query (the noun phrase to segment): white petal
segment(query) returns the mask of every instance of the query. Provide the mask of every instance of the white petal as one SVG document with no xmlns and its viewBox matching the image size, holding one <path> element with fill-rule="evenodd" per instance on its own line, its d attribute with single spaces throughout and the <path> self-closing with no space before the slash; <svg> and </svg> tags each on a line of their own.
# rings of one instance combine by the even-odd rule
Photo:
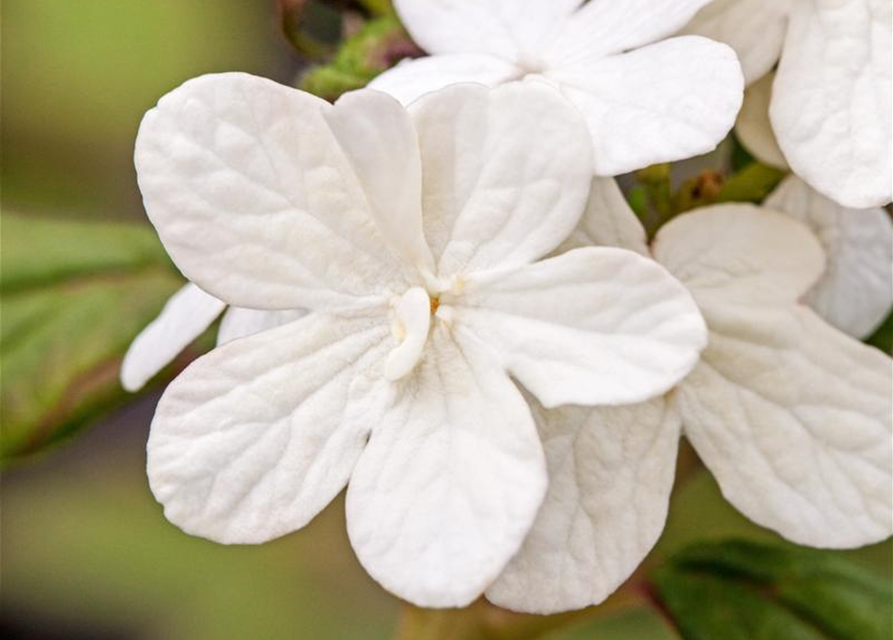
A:
<svg viewBox="0 0 893 640">
<path fill-rule="evenodd" d="M 799 544 L 833 548 L 855 547 L 882 540 L 893 533 L 893 476 L 893 440 L 891 434 L 893 367 L 889 358 L 831 328 L 805 307 L 769 309 L 745 305 L 705 309 L 712 340 L 700 364 L 679 388 L 678 398 L 686 434 L 720 483 L 724 496 L 749 518 Z"/>
<path fill-rule="evenodd" d="M 455 310 L 455 324 L 462 330 L 470 330 L 497 353 L 504 366 L 548 408 L 563 404 L 625 404 L 644 401 L 667 391 L 691 370 L 706 342 L 706 331 L 698 309 L 685 288 L 654 261 L 620 248 L 581 248 L 523 268 L 478 274 L 468 281 Z"/>
<path fill-rule="evenodd" d="M 160 315 L 142 330 L 130 346 L 123 360 L 120 374 L 122 386 L 128 391 L 136 391 L 143 387 L 151 378 L 172 361 L 184 349 L 204 332 L 224 310 L 225 303 L 209 295 L 191 283 L 184 286 L 168 300 Z"/>
<path fill-rule="evenodd" d="M 261 309 L 350 308 L 379 302 L 401 278 L 403 266 L 383 239 L 357 180 L 323 115 L 333 107 L 318 98 L 251 75 L 233 73 L 196 77 L 165 96 L 143 119 L 136 145 L 137 170 L 147 212 L 174 261 L 193 282 L 230 304 Z"/>
<path fill-rule="evenodd" d="M 569 21 L 563 33 L 554 39 L 548 55 L 549 62 L 556 65 L 568 64 L 591 63 L 606 55 L 624 52 L 661 40 L 675 33 L 691 20 L 695 13 L 711 0 L 589 0 Z"/>
<path fill-rule="evenodd" d="M 774 134 L 769 116 L 769 108 L 775 75 L 770 73 L 750 86 L 745 92 L 744 101 L 735 126 L 735 132 L 742 145 L 758 160 L 764 164 L 786 170 L 788 166 Z"/>
<path fill-rule="evenodd" d="M 644 227 L 629 205 L 614 179 L 596 177 L 592 180 L 589 200 L 585 211 L 577 227 L 566 241 L 559 248 L 560 252 L 587 246 L 610 246 L 628 249 L 647 257 L 651 256 Z"/>
<path fill-rule="evenodd" d="M 419 137 L 423 167 L 423 211 L 426 237 L 438 261 L 439 276 L 447 277 L 458 272 L 529 263 L 553 250 L 570 234 L 583 213 L 591 177 L 591 148 L 584 123 L 573 106 L 543 82 L 511 83 L 491 90 L 474 84 L 455 85 L 419 100 L 410 107 Z"/>
<path fill-rule="evenodd" d="M 430 607 L 466 606 L 493 581 L 520 546 L 535 517 L 546 490 L 547 477 L 543 453 L 528 406 L 522 396 L 503 371 L 488 358 L 483 345 L 454 342 L 441 322 L 433 330 L 423 359 L 412 376 L 402 380 L 397 401 L 375 429 L 350 481 L 346 502 L 348 531 L 358 558 L 370 574 L 388 590 L 416 605 Z"/>
<path fill-rule="evenodd" d="M 558 35 L 570 15 L 584 0 L 394 0 L 394 5 L 401 20 L 415 41 L 429 53 L 485 53 L 512 60 L 528 51 L 535 51 Z"/>
<path fill-rule="evenodd" d="M 689 158 L 713 150 L 733 126 L 743 98 L 743 80 L 736 56 L 729 47 L 695 36 L 674 38 L 633 51 L 598 59 L 589 64 L 579 64 L 550 70 L 545 75 L 560 84 L 563 92 L 581 110 L 587 121 L 594 146 L 595 172 L 599 175 L 616 175 L 638 169 L 650 164 Z"/>
<path fill-rule="evenodd" d="M 422 180 L 420 155 L 417 138 L 409 114 L 395 99 L 380 92 L 362 90 L 349 93 L 341 97 L 325 118 L 345 153 L 360 182 L 378 226 L 393 249 L 412 265 L 430 270 L 434 268 L 433 259 L 424 238 L 422 227 L 421 194 Z"/>
<path fill-rule="evenodd" d="M 700 305 L 712 303 L 752 304 L 759 305 L 792 303 L 809 290 L 824 272 L 824 256 L 818 241 L 805 225 L 788 217 L 748 204 L 727 204 L 702 208 L 674 219 L 659 231 L 652 245 L 654 257 L 686 285 Z"/>
<path fill-rule="evenodd" d="M 489 601 L 511 610 L 545 614 L 577 609 L 602 602 L 630 576 L 652 548 L 664 528 L 673 481 L 680 428 L 678 412 L 661 397 L 643 404 L 611 408 L 562 407 L 551 411 L 533 404 L 534 415 L 546 452 L 549 475 L 549 491 L 532 530 L 521 549 L 487 593 Z"/>
<path fill-rule="evenodd" d="M 344 320 L 312 313 L 298 321 L 223 345 L 193 363 L 168 387 L 158 406 L 149 437 L 147 470 L 152 491 L 165 508 L 165 517 L 188 533 L 225 543 L 260 543 L 303 527 L 343 488 L 388 397 L 381 387 L 381 362 L 393 343 L 388 326 L 365 319 Z"/>
<path fill-rule="evenodd" d="M 787 25 L 787 16 L 796 0 L 715 0 L 699 12 L 688 26 L 684 29 L 685 33 L 701 35 L 730 45 L 738 54 L 747 82 L 751 83 L 767 74 L 779 59 Z"/>
<path fill-rule="evenodd" d="M 770 115 L 780 146 L 792 169 L 818 191 L 847 207 L 866 208 L 883 205 L 890 201 L 893 169 L 893 121 L 891 87 L 891 6 L 889 0 L 816 0 L 795 4 L 774 86 Z"/>
<path fill-rule="evenodd" d="M 295 321 L 308 313 L 303 310 L 281 310 L 275 311 L 257 310 L 238 307 L 230 307 L 223 316 L 217 336 L 217 346 L 221 345 L 239 338 L 245 337 Z"/>
<path fill-rule="evenodd" d="M 806 299 L 810 306 L 828 322 L 854 337 L 863 338 L 873 333 L 887 316 L 893 303 L 893 227 L 888 213 L 880 208 L 858 210 L 845 208 L 815 191 L 797 177 L 791 175 L 764 201 L 764 206 L 787 213 L 809 226 L 816 234 L 823 246 L 827 257 L 826 271 L 809 293 Z"/>
<path fill-rule="evenodd" d="M 472 82 L 492 87 L 520 77 L 523 73 L 516 65 L 496 57 L 479 54 L 446 54 L 406 60 L 381 74 L 371 81 L 367 87 L 388 93 L 407 106 L 423 95 L 455 83 Z"/>
</svg>

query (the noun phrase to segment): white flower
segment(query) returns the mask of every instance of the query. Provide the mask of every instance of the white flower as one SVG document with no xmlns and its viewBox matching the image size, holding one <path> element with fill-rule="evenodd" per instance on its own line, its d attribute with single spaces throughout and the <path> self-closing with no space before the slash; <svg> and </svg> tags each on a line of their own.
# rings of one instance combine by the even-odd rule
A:
<svg viewBox="0 0 893 640">
<path fill-rule="evenodd" d="M 888 213 L 881 208 L 853 209 L 840 205 L 817 192 L 796 176 L 792 175 L 786 178 L 764 203 L 766 207 L 794 216 L 809 226 L 822 243 L 828 263 L 823 275 L 807 295 L 806 300 L 825 320 L 854 337 L 864 338 L 872 334 L 887 316 L 893 303 L 893 227 Z M 768 116 L 768 107 L 773 74 L 769 74 L 748 88 L 736 128 L 736 134 L 744 146 L 762 163 L 782 169 L 788 168 L 771 129 Z"/>
<path fill-rule="evenodd" d="M 194 362 L 168 388 L 158 406 L 147 449 L 150 485 L 170 520 L 190 533 L 227 543 L 260 543 L 302 527 L 347 485 L 347 530 L 362 565 L 387 589 L 421 606 L 460 606 L 471 602 L 497 578 L 530 529 L 548 485 L 543 450 L 528 403 L 509 375 L 544 405 L 642 402 L 669 389 L 693 367 L 707 336 L 690 294 L 657 263 L 617 248 L 584 248 L 540 261 L 574 230 L 590 193 L 591 150 L 585 124 L 572 106 L 541 83 L 514 83 L 492 91 L 477 85 L 456 85 L 417 101 L 408 112 L 389 96 L 371 90 L 346 95 L 335 106 L 303 93 L 245 74 L 227 74 L 194 79 L 164 97 L 144 119 L 137 141 L 137 170 L 147 212 L 177 266 L 199 287 L 228 304 L 262 310 L 309 309 L 299 320 L 227 343 Z"/>
<path fill-rule="evenodd" d="M 866 208 L 881 206 L 891 200 L 893 117 L 891 110 L 891 57 L 891 3 L 887 0 L 716 0 L 700 12 L 685 30 L 728 43 L 738 52 L 748 83 L 756 81 L 778 64 L 769 113 L 780 148 L 792 169 L 816 190 L 847 207 Z"/>
<path fill-rule="evenodd" d="M 668 396 L 668 403 L 678 405 L 684 432 L 719 483 L 726 498 L 752 520 L 800 544 L 829 548 L 854 547 L 882 540 L 893 533 L 893 442 L 891 438 L 893 366 L 889 357 L 827 325 L 799 300 L 821 279 L 825 266 L 821 246 L 806 226 L 788 216 L 754 205 L 730 204 L 707 207 L 678 217 L 661 229 L 651 247 L 654 257 L 690 289 L 707 322 L 711 340 L 695 370 Z M 615 242 L 640 251 L 647 250 L 644 231 L 630 232 L 638 223 L 631 211 L 620 203 L 615 208 L 589 209 L 575 242 L 611 242 L 609 238 L 591 238 L 586 228 L 626 228 L 623 235 L 614 234 Z M 574 503 L 563 505 L 568 514 L 578 507 Z M 561 548 L 565 539 L 551 541 Z"/>
<path fill-rule="evenodd" d="M 893 533 L 893 442 L 891 436 L 893 367 L 887 357 L 829 327 L 797 301 L 821 275 L 824 266 L 820 245 L 804 225 L 778 213 L 749 205 L 719 205 L 683 215 L 662 228 L 654 244 L 654 256 L 689 286 L 708 322 L 711 342 L 694 371 L 669 395 L 642 404 L 610 408 L 563 407 L 549 410 L 533 405 L 547 457 L 550 484 L 542 508 L 522 548 L 486 595 L 494 603 L 520 611 L 552 613 L 599 603 L 628 578 L 657 541 L 665 522 L 681 428 L 718 480 L 725 496 L 748 517 L 796 542 L 817 547 L 853 547 L 879 541 Z M 604 189 L 591 202 L 579 226 L 561 249 L 595 245 L 623 246 L 646 255 L 649 251 L 644 230 L 617 190 Z M 796 183 L 789 182 L 780 191 L 801 192 Z"/>
<path fill-rule="evenodd" d="M 729 132 L 742 101 L 743 78 L 736 55 L 726 46 L 696 36 L 663 39 L 682 28 L 708 0 L 593 0 L 582 6 L 582 0 L 394 0 L 395 9 L 414 40 L 433 56 L 403 63 L 376 78 L 369 86 L 392 94 L 406 104 L 429 91 L 460 81 L 474 81 L 490 86 L 522 78 L 537 78 L 556 86 L 585 115 L 595 148 L 594 173 L 611 176 L 637 169 L 650 164 L 692 157 L 712 150 Z"/>
</svg>

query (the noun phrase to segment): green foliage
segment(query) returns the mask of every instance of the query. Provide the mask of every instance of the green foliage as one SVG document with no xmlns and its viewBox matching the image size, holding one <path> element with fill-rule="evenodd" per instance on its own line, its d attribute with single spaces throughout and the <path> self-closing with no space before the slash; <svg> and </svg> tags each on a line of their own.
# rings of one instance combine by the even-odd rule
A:
<svg viewBox="0 0 893 640">
<path fill-rule="evenodd" d="M 384 16 L 370 21 L 355 35 L 345 41 L 331 63 L 311 69 L 301 80 L 299 88 L 329 100 L 335 100 L 343 93 L 363 87 L 375 77 L 398 62 L 401 58 L 418 55 L 419 51 L 410 39 L 396 18 L 392 16 Z"/>
<path fill-rule="evenodd" d="M 133 225 L 77 222 L 5 215 L 2 224 L 2 331 L 0 335 L 0 353 L 2 357 L 2 440 L 0 454 L 2 460 L 34 451 L 61 438 L 125 396 L 118 382 L 119 363 L 131 340 L 157 313 L 167 298 L 182 284 L 151 229 Z"/>
<path fill-rule="evenodd" d="M 728 178 L 723 185 L 718 195 L 717 202 L 743 202 L 760 203 L 781 181 L 785 175 L 784 171 L 757 162 L 753 162 Z"/>
<path fill-rule="evenodd" d="M 681 551 L 655 572 L 653 579 L 658 598 L 686 640 L 888 640 L 893 634 L 893 591 L 888 580 L 878 577 L 837 554 L 785 545 L 781 546 L 740 540 L 697 544 Z"/>
<path fill-rule="evenodd" d="M 891 313 L 880 327 L 865 341 L 869 344 L 876 347 L 889 354 L 893 353 L 893 313 Z"/>
</svg>

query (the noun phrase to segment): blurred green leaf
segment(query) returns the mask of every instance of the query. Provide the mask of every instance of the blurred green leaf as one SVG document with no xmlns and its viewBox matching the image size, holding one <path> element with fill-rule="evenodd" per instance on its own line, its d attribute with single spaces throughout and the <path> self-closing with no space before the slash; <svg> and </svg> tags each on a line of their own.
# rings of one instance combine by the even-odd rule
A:
<svg viewBox="0 0 893 640">
<path fill-rule="evenodd" d="M 781 181 L 785 177 L 785 172 L 779 169 L 758 163 L 753 162 L 729 177 L 722 186 L 717 198 L 717 202 L 743 202 L 760 203 Z"/>
<path fill-rule="evenodd" d="M 375 77 L 404 58 L 417 56 L 422 53 L 411 40 L 397 19 L 392 16 L 384 16 L 370 21 L 354 36 L 345 41 L 333 61 L 329 64 L 313 68 L 301 79 L 300 88 L 331 101 L 335 100 L 343 93 L 363 87 Z"/>
<path fill-rule="evenodd" d="M 880 327 L 875 332 L 875 333 L 866 340 L 867 344 L 874 346 L 889 354 L 893 354 L 893 313 L 891 313 Z"/>
<path fill-rule="evenodd" d="M 889 640 L 893 632 L 893 593 L 889 581 L 832 552 L 738 540 L 698 544 L 681 551 L 655 572 L 653 579 L 660 600 L 686 640 L 829 640 Z"/>
<path fill-rule="evenodd" d="M 3 373 L 0 395 L 2 406 L 2 440 L 0 452 L 1 460 L 33 452 L 63 437 L 124 397 L 117 378 L 120 360 L 133 337 L 157 314 L 166 299 L 182 284 L 151 228 L 134 225 L 77 222 L 4 215 L 2 225 L 2 275 L 0 291 L 3 319 L 0 337 Z"/>
</svg>

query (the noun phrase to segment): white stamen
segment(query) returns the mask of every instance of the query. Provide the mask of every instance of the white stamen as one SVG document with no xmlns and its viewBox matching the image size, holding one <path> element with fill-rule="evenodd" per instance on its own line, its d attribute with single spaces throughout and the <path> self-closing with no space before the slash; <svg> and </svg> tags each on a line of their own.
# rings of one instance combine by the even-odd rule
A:
<svg viewBox="0 0 893 640">
<path fill-rule="evenodd" d="M 389 380 L 398 380 L 411 372 L 421 357 L 428 333 L 431 320 L 431 303 L 427 292 L 422 287 L 413 287 L 403 295 L 396 307 L 396 316 L 394 329 L 395 335 L 402 339 L 402 343 L 391 351 L 385 364 L 385 377 Z"/>
</svg>

